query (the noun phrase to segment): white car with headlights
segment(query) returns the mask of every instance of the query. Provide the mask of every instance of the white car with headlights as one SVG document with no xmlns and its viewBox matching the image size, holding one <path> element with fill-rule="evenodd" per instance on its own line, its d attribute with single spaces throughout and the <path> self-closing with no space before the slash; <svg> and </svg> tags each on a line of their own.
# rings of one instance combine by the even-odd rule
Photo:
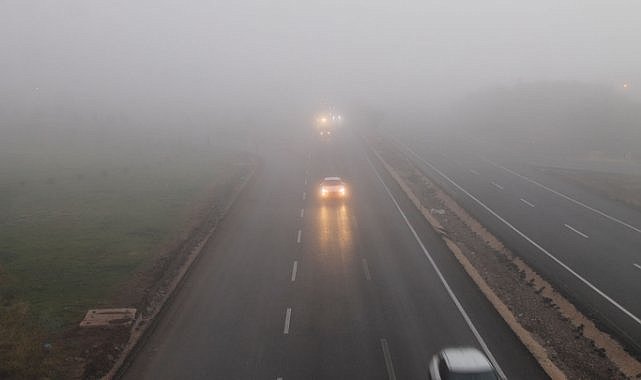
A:
<svg viewBox="0 0 641 380">
<path fill-rule="evenodd" d="M 434 356 L 431 361 L 429 367 L 430 378 L 433 380 L 496 380 L 500 379 L 495 369 L 485 355 L 476 348 L 465 347 L 459 348 L 450 348 L 444 349 Z"/>
<path fill-rule="evenodd" d="M 325 177 L 321 183 L 320 188 L 320 194 L 322 198 L 343 198 L 347 196 L 347 187 L 340 177 Z"/>
</svg>

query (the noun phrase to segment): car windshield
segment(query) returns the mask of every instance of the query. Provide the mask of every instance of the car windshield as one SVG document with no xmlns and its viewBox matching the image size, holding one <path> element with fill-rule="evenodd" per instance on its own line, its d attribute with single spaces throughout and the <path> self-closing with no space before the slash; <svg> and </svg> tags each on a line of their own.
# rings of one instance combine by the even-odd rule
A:
<svg viewBox="0 0 641 380">
<path fill-rule="evenodd" d="M 637 379 L 641 373 L 641 0 L 0 0 L 0 380 L 29 379 L 426 379 L 449 367 L 462 370 L 494 368 L 500 379 Z M 494 379 L 489 374 L 453 375 L 452 379 Z"/>
</svg>

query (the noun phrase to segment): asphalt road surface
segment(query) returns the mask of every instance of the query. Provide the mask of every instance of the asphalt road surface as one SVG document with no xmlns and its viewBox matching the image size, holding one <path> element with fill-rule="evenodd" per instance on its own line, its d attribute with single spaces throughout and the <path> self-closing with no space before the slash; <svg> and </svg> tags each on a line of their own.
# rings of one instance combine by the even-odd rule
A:
<svg viewBox="0 0 641 380">
<path fill-rule="evenodd" d="M 262 167 L 207 245 L 196 265 L 123 376 L 130 379 L 427 379 L 429 357 L 444 347 L 465 345 L 484 349 L 509 379 L 544 379 L 546 375 L 469 278 L 446 247 L 369 153 L 358 137 L 350 133 L 344 133 L 323 142 L 314 136 L 273 138 L 263 142 L 258 153 L 264 160 Z M 343 201 L 319 200 L 318 185 L 324 176 L 341 176 L 349 185 L 349 198 Z"/>
<path fill-rule="evenodd" d="M 527 154 L 516 152 L 508 146 L 501 149 L 496 144 L 491 147 L 465 139 L 444 141 L 439 138 L 419 138 L 405 136 L 397 140 L 428 175 L 450 190 L 469 211 L 513 250 L 522 257 L 586 314 L 597 320 L 603 328 L 621 338 L 641 353 L 641 212 L 548 174 L 535 163 L 543 162 L 540 157 L 529 158 Z M 550 156 L 546 161 L 558 166 L 563 164 L 562 158 Z"/>
</svg>

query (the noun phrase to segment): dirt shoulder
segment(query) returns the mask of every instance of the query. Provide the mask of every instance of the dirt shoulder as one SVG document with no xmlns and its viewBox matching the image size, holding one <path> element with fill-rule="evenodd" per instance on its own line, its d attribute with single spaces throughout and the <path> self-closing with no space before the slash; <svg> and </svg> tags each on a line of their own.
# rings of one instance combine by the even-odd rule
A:
<svg viewBox="0 0 641 380">
<path fill-rule="evenodd" d="M 583 315 L 545 280 L 515 255 L 468 213 L 451 197 L 418 169 L 398 147 L 388 140 L 379 137 L 369 138 L 370 145 L 385 167 L 432 226 L 441 236 L 454 255 L 506 322 L 538 361 L 549 376 L 555 379 L 614 379 L 641 378 L 641 363 L 625 351 L 615 339 L 598 329 L 593 322 Z"/>
</svg>

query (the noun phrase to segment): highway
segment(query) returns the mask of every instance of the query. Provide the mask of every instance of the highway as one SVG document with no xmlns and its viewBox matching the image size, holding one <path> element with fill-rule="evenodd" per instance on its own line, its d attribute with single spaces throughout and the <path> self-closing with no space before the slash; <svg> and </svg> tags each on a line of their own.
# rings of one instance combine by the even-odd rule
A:
<svg viewBox="0 0 641 380">
<path fill-rule="evenodd" d="M 509 379 L 544 379 L 546 375 L 469 278 L 453 256 L 356 135 L 346 132 L 326 141 L 307 135 L 281 135 L 264 140 L 257 152 L 264 161 L 255 178 L 225 218 L 124 375 L 125 379 L 427 379 L 430 357 L 443 347 L 465 345 L 485 350 Z M 349 184 L 349 198 L 343 201 L 320 200 L 317 185 L 324 176 L 340 176 Z"/>
<path fill-rule="evenodd" d="M 640 351 L 641 344 L 641 212 L 539 170 L 536 165 L 544 160 L 540 157 L 531 157 L 507 146 L 500 148 L 497 144 L 489 145 L 462 138 L 445 142 L 439 138 L 401 136 L 398 141 L 424 172 L 448 189 L 478 219 L 505 242 L 507 246 L 523 258 L 586 314 L 596 319 L 607 331 L 615 334 Z M 561 165 L 563 161 L 550 155 L 545 161 Z"/>
</svg>

